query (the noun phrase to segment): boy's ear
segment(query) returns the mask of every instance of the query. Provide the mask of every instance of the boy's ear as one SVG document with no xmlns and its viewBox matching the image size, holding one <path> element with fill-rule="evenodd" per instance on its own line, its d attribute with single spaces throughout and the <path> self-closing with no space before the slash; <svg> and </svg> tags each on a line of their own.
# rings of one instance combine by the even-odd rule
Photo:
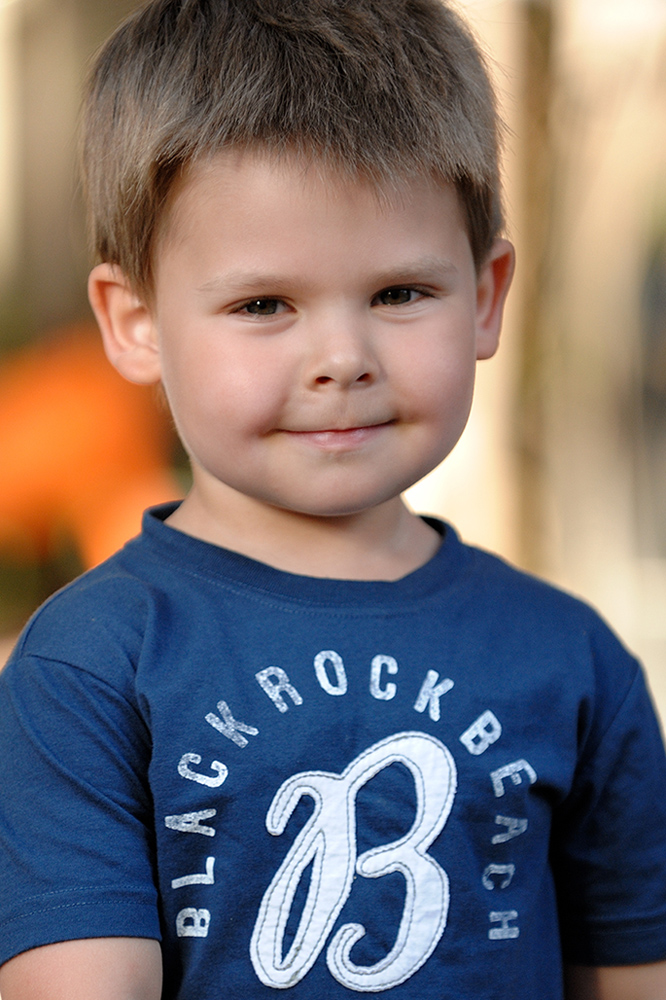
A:
<svg viewBox="0 0 666 1000">
<path fill-rule="evenodd" d="M 88 292 L 90 302 L 102 335 L 105 351 L 112 365 L 128 380 L 141 384 L 151 384 L 161 381 L 161 367 L 158 340 L 151 310 L 134 292 L 123 272 L 115 265 L 103 263 L 94 268 L 89 277 Z"/>
<path fill-rule="evenodd" d="M 507 239 L 496 239 L 487 258 L 481 268 L 477 281 L 477 360 L 492 358 L 498 347 L 505 301 L 511 284 L 515 266 L 515 252 L 512 244 Z"/>
</svg>

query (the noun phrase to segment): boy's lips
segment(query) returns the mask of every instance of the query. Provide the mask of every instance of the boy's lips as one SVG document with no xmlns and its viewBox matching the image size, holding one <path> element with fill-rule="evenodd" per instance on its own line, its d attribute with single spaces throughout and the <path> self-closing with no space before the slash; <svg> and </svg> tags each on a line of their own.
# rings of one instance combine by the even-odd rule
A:
<svg viewBox="0 0 666 1000">
<path fill-rule="evenodd" d="M 298 430 L 287 430 L 283 432 L 296 439 L 325 450 L 343 450 L 347 448 L 355 448 L 371 440 L 396 422 L 393 420 L 382 421 L 346 427 L 330 427 L 318 429 Z"/>
</svg>

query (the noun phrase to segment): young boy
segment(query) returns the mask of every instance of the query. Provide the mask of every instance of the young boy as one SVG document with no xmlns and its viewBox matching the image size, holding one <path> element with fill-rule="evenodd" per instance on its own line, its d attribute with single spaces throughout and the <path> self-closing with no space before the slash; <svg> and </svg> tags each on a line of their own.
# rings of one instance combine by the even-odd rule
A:
<svg viewBox="0 0 666 1000">
<path fill-rule="evenodd" d="M 666 988 L 666 766 L 660 736 L 638 666 L 589 608 L 461 543 L 451 527 L 409 513 L 399 494 L 444 458 L 464 430 L 477 360 L 494 354 L 513 265 L 512 246 L 500 237 L 496 114 L 480 55 L 457 15 L 433 0 L 154 0 L 122 25 L 97 60 L 87 101 L 84 158 L 98 262 L 90 278 L 90 296 L 112 364 L 133 382 L 162 384 L 192 464 L 193 486 L 185 502 L 147 513 L 141 538 L 53 598 L 30 622 L 2 679 L 1 718 L 3 757 L 0 988 L 4 1000 L 262 999 L 286 989 L 296 998 L 336 1000 L 362 992 L 414 1000 L 665 1000 Z"/>
</svg>

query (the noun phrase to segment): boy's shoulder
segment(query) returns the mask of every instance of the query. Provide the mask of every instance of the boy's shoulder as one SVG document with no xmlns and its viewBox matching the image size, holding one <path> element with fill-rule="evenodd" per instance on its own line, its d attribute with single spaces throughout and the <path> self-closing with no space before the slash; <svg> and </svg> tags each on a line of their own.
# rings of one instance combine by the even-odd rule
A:
<svg viewBox="0 0 666 1000">
<path fill-rule="evenodd" d="M 550 638 L 555 645 L 560 637 L 566 642 L 573 632 L 600 649 L 622 646 L 619 639 L 598 610 L 581 596 L 515 565 L 502 556 L 461 540 L 453 528 L 447 525 L 447 533 L 453 533 L 455 544 L 463 554 L 461 560 L 461 586 L 467 586 L 478 602 L 479 613 L 500 630 L 520 630 L 527 636 L 533 631 L 550 630 Z"/>
<path fill-rule="evenodd" d="M 131 550 L 141 548 L 138 538 L 101 564 L 89 570 L 53 594 L 33 614 L 20 635 L 8 665 L 18 658 L 36 657 L 94 671 L 98 665 L 100 672 L 108 672 L 115 650 L 120 650 L 119 667 L 133 660 L 140 650 L 150 603 L 150 594 L 146 582 L 132 565 L 141 561 L 138 551 L 134 557 Z"/>
</svg>

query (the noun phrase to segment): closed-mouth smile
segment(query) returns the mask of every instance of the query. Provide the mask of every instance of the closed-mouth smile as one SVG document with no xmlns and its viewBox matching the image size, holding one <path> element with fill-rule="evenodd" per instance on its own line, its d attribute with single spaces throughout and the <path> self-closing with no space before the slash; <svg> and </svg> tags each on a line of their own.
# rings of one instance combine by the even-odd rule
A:
<svg viewBox="0 0 666 1000">
<path fill-rule="evenodd" d="M 295 431 L 289 430 L 285 431 L 289 436 L 325 450 L 343 450 L 358 447 L 372 440 L 395 423 L 394 419 L 386 421 L 355 426 L 339 428 L 332 427 L 328 428 Z"/>
</svg>

